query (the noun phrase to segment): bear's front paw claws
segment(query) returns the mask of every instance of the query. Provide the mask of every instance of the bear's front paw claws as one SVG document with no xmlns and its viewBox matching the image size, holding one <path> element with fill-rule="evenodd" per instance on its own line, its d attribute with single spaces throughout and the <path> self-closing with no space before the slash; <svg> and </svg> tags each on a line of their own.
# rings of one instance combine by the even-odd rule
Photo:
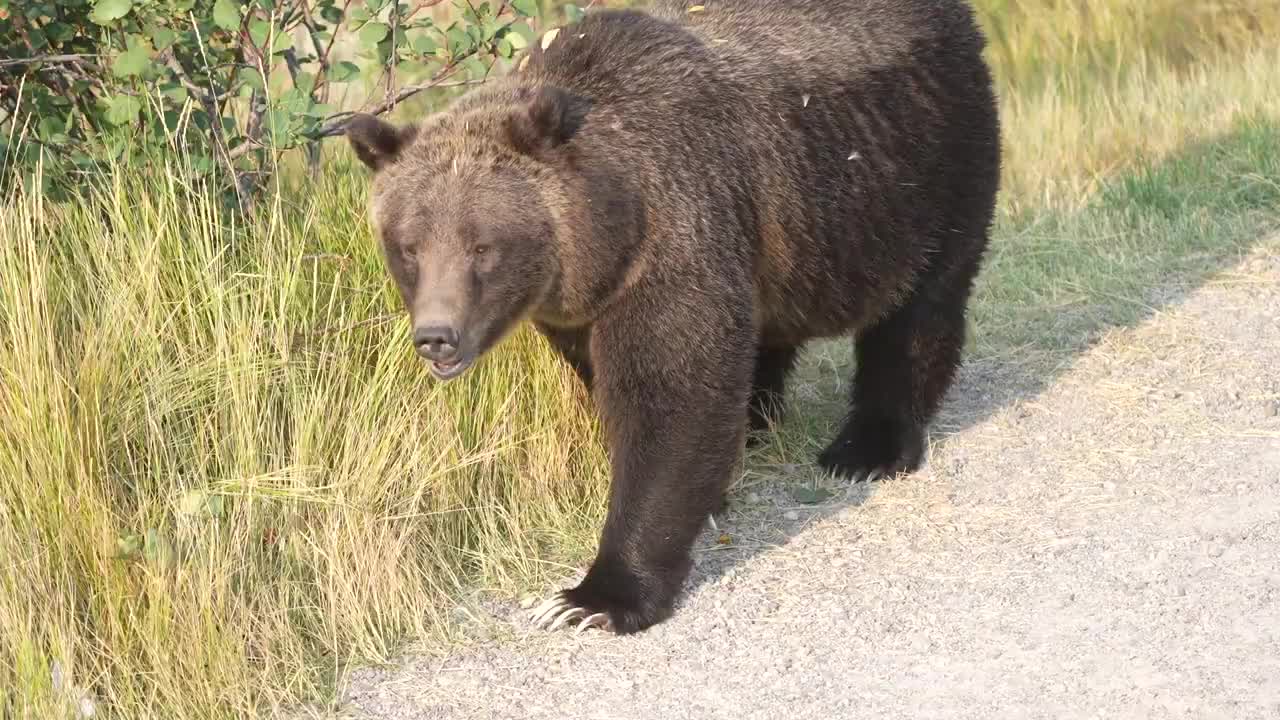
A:
<svg viewBox="0 0 1280 720">
<path fill-rule="evenodd" d="M 563 627 L 567 627 L 576 620 L 581 620 L 575 631 L 575 635 L 589 628 L 599 628 L 605 630 L 612 630 L 612 624 L 607 613 L 592 613 L 586 608 L 576 605 L 561 594 L 547 600 L 531 612 L 531 621 L 536 628 L 555 631 Z"/>
<path fill-rule="evenodd" d="M 575 607 L 562 596 L 558 595 L 548 599 L 532 611 L 530 617 L 532 624 L 540 629 L 547 627 L 560 613 Z"/>
<path fill-rule="evenodd" d="M 586 617 L 579 624 L 574 632 L 575 636 L 590 628 L 597 628 L 607 631 L 612 631 L 612 624 L 608 617 L 607 613 L 596 613 Z"/>
<path fill-rule="evenodd" d="M 579 607 L 569 607 L 557 616 L 547 629 L 552 632 L 557 630 L 571 622 L 582 618 L 589 613 L 586 609 Z"/>
</svg>

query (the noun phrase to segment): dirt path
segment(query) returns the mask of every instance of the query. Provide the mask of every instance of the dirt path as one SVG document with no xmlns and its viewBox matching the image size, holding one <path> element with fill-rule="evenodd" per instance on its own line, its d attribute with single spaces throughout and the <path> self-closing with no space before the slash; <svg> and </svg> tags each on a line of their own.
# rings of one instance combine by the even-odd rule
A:
<svg viewBox="0 0 1280 720">
<path fill-rule="evenodd" d="M 1028 398 L 996 361 L 969 365 L 934 433 L 930 464 L 914 477 L 862 487 L 824 506 L 797 506 L 781 492 L 741 493 L 721 527 L 734 541 L 721 547 L 709 533 L 699 542 L 697 583 L 673 619 L 636 638 L 532 632 L 517 607 L 497 609 L 514 636 L 441 659 L 412 660 L 396 671 L 362 671 L 352 678 L 342 718 L 672 718 L 1003 717 L 1280 718 L 1280 253 L 1275 242 L 1137 328 L 1115 330 L 1078 358 L 1044 391 Z M 993 412 L 990 394 L 1006 394 Z"/>
</svg>

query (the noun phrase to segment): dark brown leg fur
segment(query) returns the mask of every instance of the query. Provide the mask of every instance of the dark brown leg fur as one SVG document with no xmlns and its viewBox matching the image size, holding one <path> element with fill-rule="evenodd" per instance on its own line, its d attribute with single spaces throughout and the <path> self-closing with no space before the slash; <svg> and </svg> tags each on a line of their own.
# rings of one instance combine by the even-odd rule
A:
<svg viewBox="0 0 1280 720">
<path fill-rule="evenodd" d="M 819 464 L 831 473 L 857 482 L 917 470 L 925 454 L 925 427 L 932 420 L 958 369 L 965 340 L 965 310 L 977 264 L 966 263 L 949 273 L 922 280 L 915 294 L 902 306 L 860 336 L 856 342 L 857 366 L 855 373 L 851 411 L 837 437 L 819 456 Z"/>
<path fill-rule="evenodd" d="M 596 558 L 582 583 L 559 597 L 584 615 L 607 614 L 612 631 L 626 634 L 642 630 L 668 617 L 691 566 L 690 547 L 710 514 L 720 507 L 740 454 L 752 367 L 752 337 L 749 303 L 729 297 L 710 302 L 705 316 L 690 318 L 690 306 L 672 307 L 675 293 L 654 291 L 649 297 L 634 297 L 596 324 L 590 336 L 596 399 L 608 441 L 612 471 L 608 512 Z"/>
</svg>

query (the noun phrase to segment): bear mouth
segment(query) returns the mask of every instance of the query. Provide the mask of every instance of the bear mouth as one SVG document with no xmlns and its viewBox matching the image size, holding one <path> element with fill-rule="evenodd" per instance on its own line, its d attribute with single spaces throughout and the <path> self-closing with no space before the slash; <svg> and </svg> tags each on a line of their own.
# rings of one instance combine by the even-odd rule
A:
<svg viewBox="0 0 1280 720">
<path fill-rule="evenodd" d="M 467 370 L 471 364 L 471 358 L 463 357 L 447 362 L 431 361 L 429 364 L 432 374 L 437 378 L 441 380 L 449 380 L 457 377 Z"/>
</svg>

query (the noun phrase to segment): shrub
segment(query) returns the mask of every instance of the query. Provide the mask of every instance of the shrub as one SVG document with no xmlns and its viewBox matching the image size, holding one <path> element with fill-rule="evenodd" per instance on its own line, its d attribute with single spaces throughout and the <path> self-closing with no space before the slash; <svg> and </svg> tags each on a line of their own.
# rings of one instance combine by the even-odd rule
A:
<svg viewBox="0 0 1280 720">
<path fill-rule="evenodd" d="M 5 178 L 40 179 L 55 194 L 74 185 L 81 176 L 122 155 L 163 146 L 188 156 L 196 172 L 215 174 L 232 199 L 246 207 L 287 150 L 303 147 L 314 168 L 322 138 L 341 134 L 346 116 L 333 102 L 339 90 L 365 94 L 361 109 L 379 114 L 428 89 L 479 82 L 534 38 L 529 22 L 542 14 L 538 0 L 454 0 L 451 12 L 437 0 L 0 0 L 0 87 L 0 150 Z M 581 12 L 570 5 L 565 15 Z"/>
</svg>

